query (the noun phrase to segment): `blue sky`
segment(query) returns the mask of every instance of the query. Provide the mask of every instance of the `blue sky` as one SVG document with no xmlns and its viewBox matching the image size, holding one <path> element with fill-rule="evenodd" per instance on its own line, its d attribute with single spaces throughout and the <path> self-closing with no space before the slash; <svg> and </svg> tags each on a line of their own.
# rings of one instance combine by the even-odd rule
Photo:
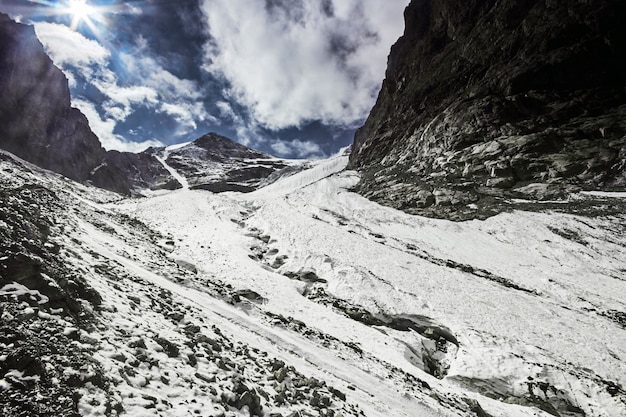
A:
<svg viewBox="0 0 626 417">
<path fill-rule="evenodd" d="M 355 129 L 362 124 L 374 103 L 384 76 L 389 48 L 404 31 L 402 13 L 409 0 L 86 0 L 2 0 L 0 10 L 23 23 L 33 24 L 37 34 L 53 61 L 64 71 L 70 83 L 73 104 L 87 116 L 93 129 L 107 149 L 140 151 L 149 146 L 161 146 L 193 140 L 209 132 L 217 132 L 249 146 L 278 156 L 291 157 L 324 157 L 351 143 Z"/>
</svg>

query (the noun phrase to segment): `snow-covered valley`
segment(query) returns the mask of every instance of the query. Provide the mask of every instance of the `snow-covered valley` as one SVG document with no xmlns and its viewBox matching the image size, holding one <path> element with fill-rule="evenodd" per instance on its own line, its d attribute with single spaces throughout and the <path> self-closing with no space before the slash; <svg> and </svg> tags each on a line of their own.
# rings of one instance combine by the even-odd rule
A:
<svg viewBox="0 0 626 417">
<path fill-rule="evenodd" d="M 99 293 L 102 302 L 82 305 L 90 314 L 88 325 L 51 303 L 43 290 L 30 290 L 16 282 L 0 288 L 3 322 L 12 323 L 25 334 L 43 325 L 91 360 L 61 373 L 76 372 L 80 415 L 179 416 L 193 415 L 372 416 L 617 416 L 626 414 L 626 315 L 626 231 L 624 210 L 572 214 L 553 206 L 503 213 L 483 221 L 453 222 L 413 216 L 376 204 L 350 191 L 359 179 L 355 172 L 345 170 L 347 155 L 310 163 L 311 167 L 248 194 L 187 189 L 154 192 L 147 198 L 121 199 L 118 195 L 77 184 L 3 154 L 0 172 L 5 194 L 31 211 L 30 204 L 39 205 L 52 218 L 48 244 L 57 248 L 57 257 Z M 0 339 L 1 395 L 10 396 L 24 386 L 44 384 L 62 352 L 41 354 L 41 373 L 6 366 L 18 341 Z M 625 206 L 621 196 L 579 195 L 573 195 L 567 207 Z M 45 205 L 26 191 L 42 188 L 56 195 L 58 205 Z M 0 225 L 6 233 L 13 225 L 6 218 Z"/>
</svg>

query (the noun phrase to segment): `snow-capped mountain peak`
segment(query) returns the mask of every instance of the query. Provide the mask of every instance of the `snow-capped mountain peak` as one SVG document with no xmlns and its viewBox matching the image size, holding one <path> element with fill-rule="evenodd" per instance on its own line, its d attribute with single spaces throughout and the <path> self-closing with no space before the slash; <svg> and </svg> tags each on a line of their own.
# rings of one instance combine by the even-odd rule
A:
<svg viewBox="0 0 626 417">
<path fill-rule="evenodd" d="M 174 170 L 178 183 L 183 182 L 187 187 L 195 189 L 199 188 L 215 192 L 233 191 L 246 192 L 253 191 L 269 176 L 287 167 L 298 165 L 305 161 L 282 160 L 247 147 L 223 136 L 214 133 L 210 133 L 186 144 L 167 148 L 151 149 L 145 152 L 158 157 L 168 170 Z"/>
</svg>

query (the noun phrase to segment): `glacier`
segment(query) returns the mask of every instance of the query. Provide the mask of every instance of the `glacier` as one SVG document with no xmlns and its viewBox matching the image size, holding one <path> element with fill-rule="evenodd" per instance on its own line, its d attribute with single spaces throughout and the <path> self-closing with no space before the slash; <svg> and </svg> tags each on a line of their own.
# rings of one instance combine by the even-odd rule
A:
<svg viewBox="0 0 626 417">
<path fill-rule="evenodd" d="M 626 413 L 625 375 L 626 231 L 624 212 L 617 209 L 598 214 L 590 208 L 624 207 L 624 195 L 575 194 L 561 206 L 590 207 L 589 212 L 550 205 L 519 202 L 520 208 L 482 220 L 455 222 L 415 216 L 374 203 L 351 191 L 360 178 L 356 172 L 345 169 L 349 158 L 341 153 L 327 160 L 308 161 L 306 168 L 249 193 L 181 189 L 154 193 L 145 198 L 127 198 L 68 180 L 3 152 L 0 169 L 5 194 L 37 185 L 55 194 L 63 208 L 50 239 L 62 261 L 81 274 L 103 299 L 97 307 L 81 302 L 94 316 L 90 326 L 80 326 L 61 309 L 47 307 L 45 294 L 34 294 L 13 283 L 0 288 L 0 297 L 15 304 L 3 310 L 3 321 L 19 320 L 20 326 L 50 325 L 69 338 L 75 349 L 86 352 L 94 362 L 65 372 L 76 373 L 80 415 L 184 416 L 188 415 L 345 416 L 618 416 Z M 0 378 L 0 396 L 34 382 L 15 369 Z M 0 361 L 5 361 L 11 346 L 0 340 Z"/>
</svg>

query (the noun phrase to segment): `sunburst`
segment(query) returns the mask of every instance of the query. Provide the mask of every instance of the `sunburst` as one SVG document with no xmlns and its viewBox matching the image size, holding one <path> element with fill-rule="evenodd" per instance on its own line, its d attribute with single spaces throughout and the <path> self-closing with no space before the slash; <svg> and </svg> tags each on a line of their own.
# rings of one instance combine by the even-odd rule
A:
<svg viewBox="0 0 626 417">
<path fill-rule="evenodd" d="M 91 5 L 85 0 L 68 0 L 64 11 L 72 17 L 71 28 L 75 30 L 83 23 L 92 29 L 94 25 L 93 19 L 98 19 L 99 10 L 95 7 Z"/>
<path fill-rule="evenodd" d="M 90 31 L 98 33 L 99 29 L 98 26 L 106 26 L 108 16 L 124 12 L 124 8 L 116 4 L 112 4 L 108 1 L 98 0 L 28 0 L 29 2 L 44 6 L 37 10 L 36 14 L 39 16 L 67 16 L 70 20 L 69 26 L 74 30 L 78 30 L 85 25 Z"/>
<path fill-rule="evenodd" d="M 86 22 L 91 20 L 91 16 L 97 12 L 97 10 L 89 4 L 88 4 L 86 0 L 69 0 L 67 4 L 68 13 L 72 16 L 72 26 L 77 25 L 84 21 Z"/>
</svg>

